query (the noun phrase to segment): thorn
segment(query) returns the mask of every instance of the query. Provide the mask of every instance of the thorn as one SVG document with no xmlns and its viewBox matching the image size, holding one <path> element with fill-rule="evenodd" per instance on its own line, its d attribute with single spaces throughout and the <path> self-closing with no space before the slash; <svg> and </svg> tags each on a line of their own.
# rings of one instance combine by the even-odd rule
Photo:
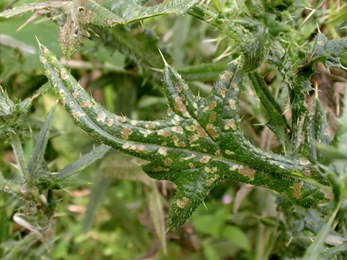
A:
<svg viewBox="0 0 347 260">
<path fill-rule="evenodd" d="M 306 23 L 306 22 L 316 11 L 316 9 L 312 9 L 310 13 L 304 20 L 300 25 L 301 26 Z"/>
<path fill-rule="evenodd" d="M 156 68 L 150 67 L 148 67 L 152 70 L 157 71 L 162 73 L 162 72 L 165 70 Z"/>
<path fill-rule="evenodd" d="M 318 99 L 319 99 L 318 94 L 318 83 L 316 80 L 315 85 L 315 98 Z"/>
<path fill-rule="evenodd" d="M 206 210 L 208 210 L 208 209 L 204 201 L 202 203 Z"/>
<path fill-rule="evenodd" d="M 42 45 L 38 39 L 36 35 L 35 36 L 36 40 L 39 46 L 41 46 Z"/>
<path fill-rule="evenodd" d="M 317 24 L 316 22 L 317 30 L 320 34 L 321 32 L 319 26 L 318 22 Z"/>
<path fill-rule="evenodd" d="M 165 65 L 166 66 L 168 66 L 168 64 L 165 59 L 160 49 L 158 47 L 158 50 L 162 58 Z"/>
</svg>

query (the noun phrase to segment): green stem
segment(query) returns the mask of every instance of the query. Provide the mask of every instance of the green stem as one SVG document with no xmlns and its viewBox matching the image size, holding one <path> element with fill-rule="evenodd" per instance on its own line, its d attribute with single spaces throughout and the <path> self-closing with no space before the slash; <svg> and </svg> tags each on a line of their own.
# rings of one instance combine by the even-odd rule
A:
<svg viewBox="0 0 347 260">
<path fill-rule="evenodd" d="M 10 136 L 10 140 L 13 151 L 14 152 L 18 167 L 19 167 L 19 171 L 21 175 L 21 177 L 24 181 L 24 185 L 25 184 L 28 186 L 30 186 L 30 182 L 28 168 L 25 159 L 22 146 L 20 139 L 18 135 L 14 133 L 12 133 L 8 136 Z"/>
</svg>

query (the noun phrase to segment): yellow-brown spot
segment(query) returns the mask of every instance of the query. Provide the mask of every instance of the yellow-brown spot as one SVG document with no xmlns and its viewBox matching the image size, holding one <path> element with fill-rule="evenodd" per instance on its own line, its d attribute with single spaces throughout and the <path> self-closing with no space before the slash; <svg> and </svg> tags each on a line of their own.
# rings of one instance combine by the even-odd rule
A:
<svg viewBox="0 0 347 260">
<path fill-rule="evenodd" d="M 141 144 L 139 145 L 137 145 L 136 148 L 136 152 L 144 151 L 145 150 L 145 146 Z"/>
<path fill-rule="evenodd" d="M 231 155 L 235 153 L 229 150 L 225 150 L 225 152 L 227 155 Z"/>
<path fill-rule="evenodd" d="M 181 112 L 184 117 L 188 117 L 188 113 L 186 107 L 183 103 L 183 101 L 180 97 L 176 97 L 175 100 L 175 107 L 177 111 Z"/>
<path fill-rule="evenodd" d="M 158 151 L 158 153 L 164 156 L 167 156 L 167 151 L 168 149 L 164 147 L 160 147 Z"/>
<path fill-rule="evenodd" d="M 155 166 L 157 167 L 153 167 L 153 172 L 160 172 L 164 171 L 164 168 L 160 166 Z"/>
<path fill-rule="evenodd" d="M 180 126 L 176 126 L 178 127 L 174 127 L 173 126 L 172 131 L 180 134 L 183 134 L 183 128 Z"/>
<path fill-rule="evenodd" d="M 164 165 L 169 167 L 172 166 L 172 160 L 169 158 L 168 158 L 164 160 Z"/>
<path fill-rule="evenodd" d="M 237 83 L 233 82 L 232 81 L 231 85 L 235 91 L 239 91 L 239 87 L 238 87 Z"/>
<path fill-rule="evenodd" d="M 217 138 L 218 136 L 216 128 L 211 124 L 207 124 L 206 129 L 209 134 L 214 138 Z"/>
<path fill-rule="evenodd" d="M 311 168 L 309 167 L 305 167 L 303 171 L 304 175 L 309 177 L 312 176 Z"/>
<path fill-rule="evenodd" d="M 236 109 L 236 104 L 235 100 L 231 99 L 229 99 L 229 102 L 228 100 L 231 109 L 234 110 Z"/>
<path fill-rule="evenodd" d="M 209 162 L 211 158 L 210 156 L 203 156 L 200 160 L 201 163 L 205 163 L 205 164 Z"/>
<path fill-rule="evenodd" d="M 223 77 L 227 80 L 230 80 L 234 74 L 232 71 L 228 71 L 230 72 L 225 72 L 225 77 Z"/>
<path fill-rule="evenodd" d="M 79 94 L 78 91 L 74 91 L 72 94 L 73 98 L 76 99 L 77 99 Z"/>
<path fill-rule="evenodd" d="M 92 106 L 92 104 L 88 101 L 84 101 L 80 103 L 80 106 L 83 108 L 91 108 Z"/>
<path fill-rule="evenodd" d="M 217 105 L 216 101 L 211 101 L 213 102 L 210 102 L 208 106 L 210 110 L 213 110 Z"/>
<path fill-rule="evenodd" d="M 126 121 L 126 117 L 122 116 L 119 116 L 117 115 L 115 116 L 116 120 L 124 122 Z"/>
<path fill-rule="evenodd" d="M 77 120 L 79 117 L 84 116 L 85 116 L 85 114 L 80 112 L 75 112 L 77 113 L 73 113 L 73 117 Z"/>
<path fill-rule="evenodd" d="M 151 134 L 151 131 L 149 130 L 144 131 L 140 130 L 140 134 L 141 132 L 145 138 L 146 137 L 150 134 Z"/>
<path fill-rule="evenodd" d="M 306 165 L 310 163 L 308 159 L 306 158 L 301 158 L 300 161 L 301 166 L 302 165 Z"/>
<path fill-rule="evenodd" d="M 188 136 L 188 140 L 191 142 L 197 141 L 199 138 L 197 135 L 192 135 L 194 136 Z"/>
<path fill-rule="evenodd" d="M 239 169 L 239 173 L 245 176 L 248 176 L 252 182 L 254 179 L 255 171 L 252 169 L 246 166 L 247 167 L 240 167 Z"/>
<path fill-rule="evenodd" d="M 204 138 L 208 137 L 207 133 L 205 132 L 203 128 L 199 125 L 196 125 L 196 129 L 198 133 L 198 136 Z"/>
<path fill-rule="evenodd" d="M 97 121 L 99 121 L 104 122 L 106 117 L 106 114 L 104 113 L 100 113 L 99 115 L 98 113 Z"/>
<path fill-rule="evenodd" d="M 215 111 L 211 113 L 209 117 L 209 122 L 212 123 L 216 121 L 216 119 L 217 111 L 216 113 Z"/>
<path fill-rule="evenodd" d="M 40 56 L 40 60 L 42 64 L 46 64 L 47 62 L 47 61 L 44 57 Z"/>
<path fill-rule="evenodd" d="M 235 131 L 237 128 L 237 126 L 234 122 L 234 121 L 228 119 L 228 120 L 225 121 L 224 129 L 227 130 L 231 129 Z"/>
<path fill-rule="evenodd" d="M 334 195 L 330 193 L 326 193 L 325 195 L 325 199 L 326 198 L 330 200 L 334 199 Z"/>
<path fill-rule="evenodd" d="M 193 163 L 189 163 L 188 165 L 192 170 L 194 168 L 194 164 Z"/>
<path fill-rule="evenodd" d="M 60 74 L 60 76 L 62 80 L 66 80 L 68 77 L 65 71 L 63 69 Z"/>
<path fill-rule="evenodd" d="M 107 124 L 109 127 L 113 125 L 114 120 L 112 119 L 108 119 L 107 122 Z"/>
<path fill-rule="evenodd" d="M 301 199 L 302 197 L 301 192 L 301 188 L 303 185 L 302 181 L 301 183 L 298 183 L 294 184 L 293 188 L 294 194 L 294 195 L 296 198 L 297 199 Z"/>
<path fill-rule="evenodd" d="M 49 54 L 49 50 L 45 47 L 43 51 L 44 54 L 47 55 Z"/>
<path fill-rule="evenodd" d="M 213 173 L 217 172 L 217 167 L 213 167 L 211 168 L 205 167 L 204 170 L 208 173 Z"/>
<path fill-rule="evenodd" d="M 216 157 L 217 156 L 221 156 L 221 151 L 219 150 L 215 152 Z"/>
<path fill-rule="evenodd" d="M 189 201 L 189 199 L 185 197 L 183 197 L 182 200 L 177 200 L 177 203 L 178 207 L 183 208 L 184 208 L 188 205 Z"/>
<path fill-rule="evenodd" d="M 185 126 L 185 129 L 189 131 L 195 131 L 196 129 L 195 125 L 190 125 L 192 126 Z"/>
<path fill-rule="evenodd" d="M 166 137 L 172 136 L 171 135 L 170 131 L 166 130 L 159 130 L 158 133 L 158 135 Z"/>
<path fill-rule="evenodd" d="M 122 138 L 125 140 L 127 140 L 129 135 L 133 132 L 128 128 L 126 127 L 121 131 L 122 135 Z"/>
<path fill-rule="evenodd" d="M 145 127 L 150 130 L 153 130 L 155 128 L 154 125 L 148 124 L 146 124 Z"/>
<path fill-rule="evenodd" d="M 219 92 L 224 99 L 228 90 L 226 89 L 220 89 Z"/>
<path fill-rule="evenodd" d="M 122 145 L 122 148 L 124 149 L 128 149 L 132 146 L 128 143 L 126 143 Z"/>
<path fill-rule="evenodd" d="M 233 166 L 229 168 L 229 170 L 234 171 L 239 168 L 240 168 L 240 165 L 236 164 L 233 165 Z"/>
<path fill-rule="evenodd" d="M 178 93 L 181 93 L 182 91 L 182 86 L 178 85 L 180 84 L 174 83 L 176 89 Z"/>
</svg>

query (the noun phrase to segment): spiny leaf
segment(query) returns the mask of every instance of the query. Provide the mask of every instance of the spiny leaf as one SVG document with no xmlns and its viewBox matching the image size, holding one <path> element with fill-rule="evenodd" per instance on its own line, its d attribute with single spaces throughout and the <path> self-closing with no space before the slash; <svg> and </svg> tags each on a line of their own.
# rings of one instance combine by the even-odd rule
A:
<svg viewBox="0 0 347 260">
<path fill-rule="evenodd" d="M 332 215 L 329 219 L 327 223 L 323 226 L 317 235 L 314 241 L 309 247 L 306 251 L 304 256 L 302 260 L 313 260 L 318 259 L 320 253 L 323 248 L 325 238 L 329 233 L 331 229 L 331 227 L 339 210 L 339 205 L 334 211 Z"/>
<path fill-rule="evenodd" d="M 147 194 L 148 201 L 148 205 L 150 212 L 150 213 L 155 230 L 164 252 L 166 254 L 167 250 L 166 235 L 165 224 L 162 199 L 161 194 L 160 194 L 156 185 L 155 181 L 152 180 L 150 183 L 150 187 L 151 187 L 148 193 Z"/>
<path fill-rule="evenodd" d="M 347 51 L 347 38 L 338 39 L 332 40 L 328 40 L 324 34 L 318 33 L 316 37 L 316 40 L 310 57 L 312 57 L 310 64 L 312 64 L 320 61 L 324 63 L 327 68 L 342 68 L 340 61 L 341 55 Z"/>
<path fill-rule="evenodd" d="M 200 0 L 186 0 L 164 1 L 163 3 L 153 6 L 143 6 L 141 1 L 135 0 L 74 0 L 72 1 L 48 1 L 48 2 L 23 5 L 0 13 L 0 17 L 8 18 L 20 14 L 32 11 L 42 10 L 46 10 L 54 12 L 58 11 L 61 14 L 66 16 L 65 24 L 60 29 L 60 37 L 63 53 L 69 58 L 82 43 L 84 39 L 90 36 L 88 32 L 90 23 L 103 27 L 112 27 L 121 24 L 125 24 L 144 19 L 160 15 L 174 13 L 178 15 L 184 14 Z"/>
<path fill-rule="evenodd" d="M 294 203 L 308 207 L 329 199 L 330 188 L 312 179 L 305 178 L 305 173 L 318 171 L 306 158 L 297 158 L 264 152 L 254 146 L 246 140 L 239 128 L 239 101 L 242 89 L 242 81 L 243 75 L 238 69 L 237 63 L 233 62 L 227 70 L 222 74 L 209 95 L 206 99 L 194 96 L 188 86 L 177 72 L 166 63 L 164 71 L 164 85 L 170 108 L 168 115 L 164 120 L 156 121 L 137 121 L 112 114 L 92 99 L 63 66 L 58 61 L 45 46 L 40 45 L 40 59 L 46 75 L 68 112 L 79 126 L 88 134 L 100 142 L 107 144 L 123 152 L 151 162 L 142 167 L 150 177 L 160 180 L 171 180 L 177 185 L 177 190 L 172 207 L 169 214 L 169 229 L 175 228 L 183 224 L 203 201 L 207 194 L 220 180 L 229 179 L 272 189 L 282 194 Z"/>
<path fill-rule="evenodd" d="M 44 157 L 44 155 L 48 141 L 50 132 L 50 130 L 53 120 L 53 116 L 55 109 L 56 105 L 54 105 L 51 109 L 47 116 L 46 120 L 40 132 L 40 134 L 30 160 L 28 167 L 29 174 L 34 175 L 39 173 L 39 171 L 47 171 L 47 166 Z"/>
<path fill-rule="evenodd" d="M 109 186 L 111 182 L 111 180 L 106 174 L 96 175 L 96 180 L 92 188 L 91 194 L 90 194 L 87 208 L 84 220 L 83 221 L 83 232 L 86 233 L 89 231 L 93 224 L 95 217 L 96 213 L 99 209 L 106 194 L 109 189 Z"/>
<path fill-rule="evenodd" d="M 289 141 L 288 132 L 290 132 L 290 127 L 285 117 L 282 109 L 273 96 L 268 87 L 265 83 L 262 77 L 256 72 L 248 74 L 253 86 L 253 87 L 261 101 L 268 113 L 270 119 L 267 125 L 278 137 L 285 150 L 289 148 Z"/>
<path fill-rule="evenodd" d="M 8 96 L 7 92 L 3 90 L 1 86 L 0 87 L 0 119 L 3 118 L 7 118 L 11 116 L 15 109 L 15 105 L 12 101 Z"/>
<path fill-rule="evenodd" d="M 39 3 L 35 3 L 23 5 L 10 9 L 0 12 L 0 17 L 7 18 L 21 14 L 25 14 L 24 13 L 36 11 L 44 9 L 64 9 L 68 6 L 72 4 L 72 1 L 47 1 L 45 2 Z"/>
<path fill-rule="evenodd" d="M 81 171 L 90 165 L 104 156 L 110 149 L 110 147 L 103 145 L 99 146 L 88 153 L 79 158 L 79 159 L 68 165 L 63 169 L 62 169 L 58 175 L 55 175 L 55 179 L 64 179 L 73 175 Z"/>
</svg>

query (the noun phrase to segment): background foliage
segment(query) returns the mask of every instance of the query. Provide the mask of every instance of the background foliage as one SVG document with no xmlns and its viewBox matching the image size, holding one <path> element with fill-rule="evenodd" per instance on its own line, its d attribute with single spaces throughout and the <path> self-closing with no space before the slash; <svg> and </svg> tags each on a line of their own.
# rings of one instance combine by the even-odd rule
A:
<svg viewBox="0 0 347 260">
<path fill-rule="evenodd" d="M 216 79 L 241 52 L 245 71 L 252 71 L 257 68 L 283 111 L 288 111 L 288 97 L 295 101 L 291 112 L 285 114 L 287 118 L 303 118 L 312 103 L 317 112 L 304 123 L 304 132 L 314 128 L 315 117 L 319 117 L 317 94 L 322 103 L 329 122 L 328 130 L 333 137 L 339 125 L 347 76 L 344 70 L 323 67 L 347 67 L 346 45 L 347 5 L 339 1 L 215 1 L 211 0 L 190 9 L 197 1 L 177 1 L 180 5 L 176 11 L 174 1 L 167 1 L 163 9 L 137 15 L 150 17 L 139 22 L 136 16 L 126 16 L 126 1 L 118 1 L 121 13 L 109 14 L 110 24 L 95 16 L 82 20 L 68 9 L 53 8 L 61 1 L 48 2 L 34 12 L 8 18 L 0 18 L 0 83 L 6 92 L 1 90 L 0 161 L 0 255 L 3 259 L 126 259 L 143 258 L 166 259 L 346 259 L 345 208 L 346 140 L 342 132 L 340 150 L 322 145 L 316 147 L 331 164 L 329 182 L 333 183 L 335 199 L 332 203 L 322 205 L 321 210 L 303 208 L 289 204 L 269 190 L 226 180 L 217 185 L 187 223 L 179 228 L 166 232 L 166 219 L 175 190 L 172 182 L 151 180 L 139 167 L 142 161 L 99 145 L 80 130 L 61 106 L 56 104 L 56 98 L 41 70 L 38 47 L 34 35 L 53 52 L 87 91 L 109 111 L 134 119 L 153 120 L 166 116 L 167 104 L 161 81 L 163 65 L 158 49 L 162 51 L 168 63 L 178 70 L 195 94 L 206 97 Z M 283 147 L 301 152 L 310 159 L 312 146 L 299 148 L 300 137 L 294 135 L 291 140 L 276 138 L 274 133 L 284 133 L 280 126 L 272 124 L 276 115 L 267 116 L 268 107 L 263 105 L 260 94 L 249 79 L 244 82 L 245 90 L 240 103 L 242 131 L 252 144 L 268 152 L 283 152 Z M 16 159 L 21 142 L 31 182 L 23 181 L 22 169 Z M 98 15 L 105 16 L 95 1 L 89 1 Z M 0 10 L 8 9 L 12 2 L 5 0 L 0 3 Z M 18 1 L 16 7 L 38 1 Z M 148 6 L 154 6 L 161 1 L 143 1 Z M 45 177 L 60 172 L 59 177 L 53 180 Z M 317 72 L 308 80 L 314 68 Z"/>
</svg>

